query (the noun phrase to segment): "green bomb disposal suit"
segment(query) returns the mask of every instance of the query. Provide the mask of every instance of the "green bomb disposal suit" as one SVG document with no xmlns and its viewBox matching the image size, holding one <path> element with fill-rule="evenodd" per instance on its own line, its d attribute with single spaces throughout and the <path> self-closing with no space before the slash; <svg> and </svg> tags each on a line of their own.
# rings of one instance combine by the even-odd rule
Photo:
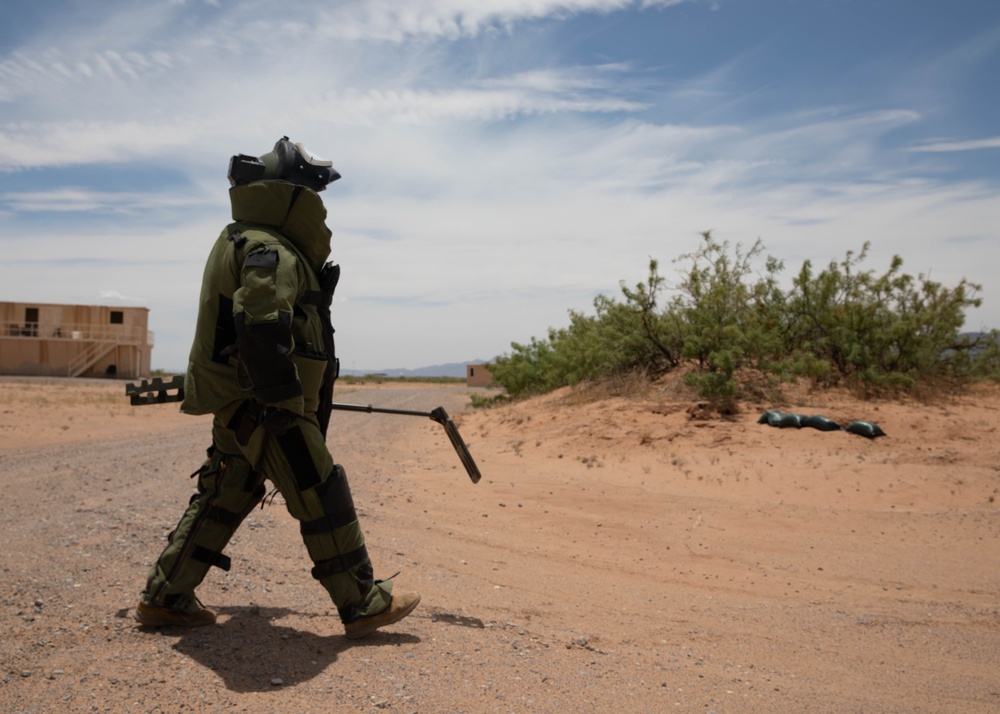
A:
<svg viewBox="0 0 1000 714">
<path fill-rule="evenodd" d="M 315 190 L 283 181 L 258 181 L 230 189 L 233 220 L 217 240 L 207 261 L 181 411 L 191 414 L 214 414 L 212 448 L 198 475 L 197 491 L 148 577 L 144 598 L 152 604 L 183 611 L 199 608 L 193 592 L 212 565 L 228 570 L 231 561 L 222 552 L 241 522 L 266 495 L 265 480 L 270 480 L 286 501 L 290 514 L 300 522 L 300 531 L 313 564 L 312 575 L 327 589 L 344 623 L 384 611 L 390 604 L 392 582 L 375 580 L 345 472 L 334 463 L 324 441 L 329 411 L 318 410 L 324 387 L 329 390 L 336 375 L 329 307 L 339 268 L 328 263 L 331 233 L 325 224 L 326 210 Z"/>
</svg>

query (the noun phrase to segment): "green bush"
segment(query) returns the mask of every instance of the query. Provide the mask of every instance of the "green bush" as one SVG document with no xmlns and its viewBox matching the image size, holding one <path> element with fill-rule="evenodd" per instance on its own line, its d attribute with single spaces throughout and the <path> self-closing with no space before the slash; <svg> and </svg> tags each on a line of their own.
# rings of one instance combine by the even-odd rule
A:
<svg viewBox="0 0 1000 714">
<path fill-rule="evenodd" d="M 866 242 L 857 257 L 850 251 L 841 263 L 833 263 L 815 276 L 808 260 L 794 281 L 788 302 L 791 330 L 787 339 L 787 348 L 830 364 L 833 378 L 858 383 L 874 389 L 895 389 L 912 387 L 918 380 L 968 375 L 971 344 L 964 343 L 959 336 L 967 308 L 980 306 L 981 300 L 975 296 L 981 288 L 963 279 L 955 288 L 947 288 L 920 275 L 916 277 L 902 273 L 902 259 L 895 255 L 888 270 L 882 275 L 857 269 L 866 257 L 870 244 Z"/>
<path fill-rule="evenodd" d="M 779 379 L 806 377 L 821 387 L 841 383 L 868 391 L 908 390 L 924 379 L 1000 379 L 1000 339 L 996 332 L 985 335 L 961 335 L 967 308 L 980 306 L 979 286 L 963 280 L 950 289 L 921 275 L 915 277 L 902 272 L 902 259 L 895 255 L 884 274 L 859 269 L 869 253 L 870 244 L 817 272 L 806 260 L 786 291 L 778 281 L 784 263 L 764 254 L 760 239 L 748 249 L 718 242 L 706 231 L 697 251 L 679 256 L 673 263 L 683 263 L 680 280 L 670 296 L 656 260 L 650 259 L 647 278 L 632 288 L 621 283 L 621 300 L 601 295 L 595 299 L 593 316 L 570 310 L 568 327 L 549 330 L 548 339 L 512 345 L 512 352 L 499 358 L 492 371 L 495 380 L 512 396 L 545 392 L 559 387 L 636 371 L 655 377 L 684 365 L 691 367 L 684 380 L 707 399 L 729 401 L 741 396 L 739 376 L 748 369 Z"/>
<path fill-rule="evenodd" d="M 732 250 L 727 242 L 718 244 L 707 231 L 701 235 L 704 242 L 697 252 L 680 256 L 675 262 L 687 261 L 690 265 L 669 308 L 683 324 L 683 356 L 696 362 L 699 371 L 687 374 L 686 381 L 699 389 L 699 395 L 708 398 L 730 400 L 739 394 L 735 376 L 739 369 L 770 364 L 780 357 L 781 345 L 779 325 L 784 297 L 778 287 L 777 276 L 783 265 L 773 258 L 766 259 L 764 276 L 754 279 L 753 265 L 764 251 L 760 239 L 745 254 L 739 245 Z"/>
</svg>

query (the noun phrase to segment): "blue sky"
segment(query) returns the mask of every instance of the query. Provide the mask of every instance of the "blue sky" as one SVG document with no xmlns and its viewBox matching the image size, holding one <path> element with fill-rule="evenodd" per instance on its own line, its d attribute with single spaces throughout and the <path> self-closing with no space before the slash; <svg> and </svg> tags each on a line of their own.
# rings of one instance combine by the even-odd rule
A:
<svg viewBox="0 0 1000 714">
<path fill-rule="evenodd" d="M 953 286 L 963 278 L 982 285 L 983 307 L 969 313 L 967 328 L 1000 327 L 1000 80 L 1000 4 L 994 0 L 526 0 L 212 1 L 36 0 L 0 8 L 0 300 L 147 306 L 156 336 L 153 367 L 183 370 L 192 334 L 202 267 L 210 245 L 229 219 L 226 168 L 234 153 L 262 154 L 285 134 L 331 160 L 344 177 L 324 194 L 342 278 L 335 304 L 338 350 L 346 369 L 406 368 L 492 357 L 568 322 L 567 309 L 588 311 L 595 296 L 644 279 L 650 256 L 675 280 L 673 258 L 698 248 L 700 230 L 747 247 L 760 237 L 768 253 L 784 260 L 789 280 L 807 258 L 820 267 L 871 241 L 869 267 L 881 272 L 898 253 L 906 270 Z"/>
</svg>

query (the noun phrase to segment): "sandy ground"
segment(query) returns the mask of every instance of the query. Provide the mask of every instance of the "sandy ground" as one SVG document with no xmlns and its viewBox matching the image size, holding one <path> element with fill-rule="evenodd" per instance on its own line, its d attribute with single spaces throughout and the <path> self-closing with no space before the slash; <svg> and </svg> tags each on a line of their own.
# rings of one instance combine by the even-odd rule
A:
<svg viewBox="0 0 1000 714">
<path fill-rule="evenodd" d="M 768 404 L 747 404 L 732 420 L 704 419 L 689 397 L 665 388 L 630 400 L 569 392 L 485 411 L 464 411 L 473 390 L 464 387 L 377 385 L 340 388 L 337 401 L 424 410 L 443 404 L 457 421 L 485 477 L 472 485 L 439 425 L 420 418 L 335 412 L 331 448 L 348 473 L 378 573 L 422 593 L 423 603 L 410 618 L 362 642 L 347 641 L 323 589 L 309 577 L 310 562 L 280 498 L 251 515 L 228 549 L 232 571 L 211 570 L 198 595 L 220 615 L 217 626 L 192 630 L 137 628 L 129 618 L 147 571 L 187 502 L 208 438 L 208 419 L 177 414 L 175 405 L 130 408 L 121 382 L 0 379 L 0 628 L 0 712 L 345 711 L 460 712 L 1000 712 L 1000 391 L 994 388 L 936 403 L 867 403 L 828 393 L 792 395 L 785 411 L 876 421 L 889 435 L 872 441 L 849 433 L 771 428 L 756 421 Z"/>
</svg>

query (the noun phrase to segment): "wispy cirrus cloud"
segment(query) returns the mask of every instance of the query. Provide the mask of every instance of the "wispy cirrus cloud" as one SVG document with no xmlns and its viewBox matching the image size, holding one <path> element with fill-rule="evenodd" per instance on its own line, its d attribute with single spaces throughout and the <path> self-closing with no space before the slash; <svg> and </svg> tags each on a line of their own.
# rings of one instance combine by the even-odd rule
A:
<svg viewBox="0 0 1000 714">
<path fill-rule="evenodd" d="M 93 121 L 81 121 L 69 118 L 43 122 L 22 121 L 0 125 L 0 172 L 31 168 L 91 163 L 121 163 L 163 154 L 175 149 L 190 147 L 192 134 L 201 133 L 214 122 L 193 118 L 187 120 L 182 116 L 174 116 L 170 121 L 148 122 L 138 119 L 109 119 Z M 219 121 L 217 131 L 222 134 L 222 127 Z"/>
<path fill-rule="evenodd" d="M 1000 136 L 983 139 L 956 141 L 943 141 L 909 147 L 908 151 L 918 153 L 934 153 L 953 152 L 976 151 L 986 149 L 993 149 L 1000 148 Z"/>
<path fill-rule="evenodd" d="M 102 192 L 85 188 L 59 187 L 52 190 L 29 192 L 11 192 L 0 194 L 0 206 L 4 206 L 13 211 L 28 213 L 44 212 L 49 213 L 101 212 L 116 213 L 132 212 L 137 213 L 153 209 L 184 209 L 196 206 L 203 206 L 208 203 L 203 196 L 192 195 L 186 196 L 176 194 L 128 192 Z"/>
<path fill-rule="evenodd" d="M 405 88 L 334 91 L 308 111 L 321 113 L 337 123 L 370 125 L 382 122 L 395 122 L 407 124 L 432 124 L 453 121 L 497 121 L 519 116 L 553 113 L 595 113 L 638 112 L 647 108 L 648 104 L 619 95 L 615 90 L 611 71 L 577 67 L 514 74 L 467 82 L 464 86 L 435 89 Z"/>
<path fill-rule="evenodd" d="M 662 8 L 681 4 L 692 0 L 411 0 L 404 3 L 391 0 L 354 0 L 323 11 L 319 16 L 317 29 L 323 36 L 351 40 L 371 40 L 397 43 L 417 39 L 444 39 L 473 38 L 490 31 L 510 32 L 516 24 L 546 18 L 564 19 L 569 16 L 587 13 L 611 13 L 631 8 L 642 9 Z"/>
</svg>

